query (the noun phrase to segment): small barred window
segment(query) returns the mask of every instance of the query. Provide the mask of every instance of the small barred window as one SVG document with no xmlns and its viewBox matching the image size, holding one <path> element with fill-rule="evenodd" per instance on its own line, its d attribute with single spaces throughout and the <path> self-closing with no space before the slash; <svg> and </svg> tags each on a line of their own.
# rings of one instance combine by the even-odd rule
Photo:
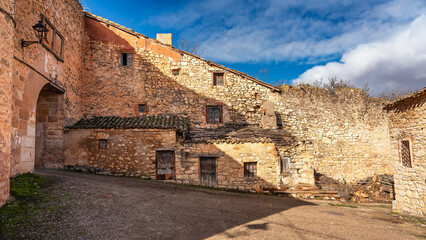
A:
<svg viewBox="0 0 426 240">
<path fill-rule="evenodd" d="M 99 142 L 99 149 L 107 149 L 107 139 L 100 139 Z"/>
<path fill-rule="evenodd" d="M 401 140 L 400 142 L 401 158 L 402 164 L 404 167 L 408 167 L 410 168 L 412 167 L 411 150 L 410 145 L 410 141 L 408 140 Z"/>
<path fill-rule="evenodd" d="M 245 162 L 244 165 L 244 177 L 247 178 L 255 178 L 257 175 L 257 162 Z"/>
</svg>

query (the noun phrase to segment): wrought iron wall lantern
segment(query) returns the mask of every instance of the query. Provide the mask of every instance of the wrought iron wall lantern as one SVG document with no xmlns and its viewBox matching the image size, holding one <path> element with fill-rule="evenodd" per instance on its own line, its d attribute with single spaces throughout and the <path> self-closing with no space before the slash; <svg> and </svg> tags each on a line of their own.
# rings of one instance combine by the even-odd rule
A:
<svg viewBox="0 0 426 240">
<path fill-rule="evenodd" d="M 38 23 L 33 26 L 32 26 L 34 30 L 36 37 L 40 40 L 38 41 L 26 41 L 22 40 L 21 42 L 21 46 L 22 48 L 27 47 L 35 43 L 42 43 L 43 39 L 45 39 L 46 36 L 48 31 L 49 31 L 46 27 L 44 23 L 41 21 L 38 22 Z"/>
</svg>

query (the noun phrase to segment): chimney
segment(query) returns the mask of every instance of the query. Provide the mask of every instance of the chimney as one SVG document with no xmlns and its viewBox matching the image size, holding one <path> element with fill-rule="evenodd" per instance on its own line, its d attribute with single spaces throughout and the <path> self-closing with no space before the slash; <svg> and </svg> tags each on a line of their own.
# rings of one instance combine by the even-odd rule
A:
<svg viewBox="0 0 426 240">
<path fill-rule="evenodd" d="M 170 33 L 157 33 L 156 40 L 157 40 L 162 43 L 164 44 L 171 45 L 172 45 L 172 34 Z"/>
</svg>

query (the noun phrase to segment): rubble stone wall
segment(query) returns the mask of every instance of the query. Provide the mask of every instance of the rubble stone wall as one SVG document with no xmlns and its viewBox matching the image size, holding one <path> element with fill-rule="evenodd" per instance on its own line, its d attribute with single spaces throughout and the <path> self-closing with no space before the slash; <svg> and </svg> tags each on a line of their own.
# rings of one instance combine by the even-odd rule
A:
<svg viewBox="0 0 426 240">
<path fill-rule="evenodd" d="M 200 156 L 212 156 L 217 157 L 217 187 L 253 191 L 255 186 L 278 188 L 279 158 L 274 143 L 240 143 L 236 144 L 222 143 L 194 143 L 176 144 L 176 134 L 174 130 L 135 129 L 123 130 L 90 130 L 67 130 L 65 141 L 65 165 L 78 166 L 85 166 L 99 168 L 103 173 L 116 175 L 135 176 L 156 179 L 156 151 L 170 150 L 175 152 L 175 179 L 169 181 L 175 181 L 180 183 L 200 185 Z M 244 178 L 244 162 L 257 162 L 257 178 Z M 107 149 L 99 149 L 99 142 L 102 138 L 107 140 Z"/>
<path fill-rule="evenodd" d="M 176 130 L 137 129 L 123 130 L 101 130 L 103 129 L 91 130 L 71 130 L 66 134 L 64 155 L 65 157 L 65 165 L 74 165 L 96 167 L 114 174 L 122 174 L 128 176 L 136 176 L 155 179 L 156 169 L 156 151 L 163 149 L 177 149 L 176 144 Z M 99 149 L 99 140 L 107 140 L 107 149 Z"/>
<path fill-rule="evenodd" d="M 189 116 L 192 124 L 204 127 L 216 127 L 224 124 L 206 124 L 206 105 L 221 105 L 223 109 L 223 123 L 248 122 L 255 123 L 259 121 L 261 116 L 261 104 L 272 94 L 276 94 L 271 89 L 255 83 L 248 79 L 229 72 L 225 72 L 225 86 L 213 86 L 213 72 L 225 70 L 218 67 L 210 65 L 205 61 L 193 56 L 182 54 L 168 48 L 167 52 L 159 47 L 166 48 L 152 39 L 142 39 L 86 17 L 88 39 L 85 57 L 85 75 L 86 85 L 90 86 L 85 94 L 86 112 L 89 117 L 94 115 L 103 116 L 111 115 L 122 116 L 136 116 L 135 107 L 141 103 L 146 104 L 149 110 L 147 115 L 154 115 L 167 113 L 176 114 L 185 114 Z M 134 53 L 133 66 L 120 66 L 120 52 Z M 172 70 L 179 70 L 179 75 L 174 75 Z M 175 57 L 170 52 L 178 53 L 179 58 Z M 109 43 L 101 39 L 110 39 Z"/>
<path fill-rule="evenodd" d="M 328 90 L 307 86 L 285 86 L 279 99 L 275 99 L 276 109 L 283 127 L 294 135 L 298 142 L 298 147 L 293 149 L 283 149 L 293 156 L 291 171 L 292 175 L 303 170 L 313 169 L 317 172 L 342 182 L 352 183 L 376 175 L 394 173 L 390 164 L 390 149 L 387 116 L 383 109 L 383 103 L 375 98 L 366 98 L 366 94 L 358 89 L 341 88 L 332 93 Z M 301 154 L 300 150 L 304 150 Z"/>
<path fill-rule="evenodd" d="M 1 31 L 0 40 L 0 207 L 9 199 L 9 182 L 10 170 L 11 148 L 11 144 L 10 140 L 11 136 L 12 98 L 12 86 L 13 64 L 13 53 L 11 47 L 13 44 L 15 34 L 14 21 L 10 14 L 11 10 L 10 1 L 6 0 L 0 0 L 0 33 Z"/>
<path fill-rule="evenodd" d="M 176 171 L 176 181 L 185 184 L 200 184 L 200 157 L 206 156 L 217 157 L 216 162 L 216 169 L 217 187 L 253 191 L 255 186 L 273 188 L 278 188 L 279 183 L 278 179 L 279 171 L 279 156 L 273 143 L 254 143 L 248 142 L 246 143 L 238 143 L 234 144 L 226 143 L 186 143 L 181 146 L 177 154 Z M 244 162 L 257 162 L 257 177 L 253 178 L 244 178 Z"/>
<path fill-rule="evenodd" d="M 392 164 L 395 170 L 394 178 L 395 184 L 395 201 L 393 205 L 394 211 L 415 215 L 426 216 L 426 127 L 426 95 L 422 95 L 424 96 L 405 104 L 397 106 L 389 112 L 390 118 L 391 154 Z M 400 140 L 409 140 L 412 149 L 412 167 L 403 166 L 401 160 L 401 153 L 399 144 Z"/>
<path fill-rule="evenodd" d="M 84 42 L 84 17 L 81 4 L 76 0 L 65 1 L 45 0 L 15 0 L 14 17 L 16 21 L 16 37 L 13 43 L 7 46 L 13 50 L 12 55 L 14 59 L 13 87 L 12 137 L 12 158 L 10 169 L 12 176 L 34 170 L 36 131 L 36 112 L 37 100 L 41 89 L 50 82 L 62 86 L 65 91 L 63 109 L 65 123 L 73 123 L 82 116 L 80 95 L 84 86 L 81 82 L 82 76 L 82 57 Z M 41 20 L 42 13 L 64 38 L 63 59 L 58 58 L 51 52 L 40 44 L 35 44 L 21 49 L 21 39 L 32 41 L 37 40 L 32 26 Z M 49 32 L 53 32 L 52 28 Z"/>
</svg>

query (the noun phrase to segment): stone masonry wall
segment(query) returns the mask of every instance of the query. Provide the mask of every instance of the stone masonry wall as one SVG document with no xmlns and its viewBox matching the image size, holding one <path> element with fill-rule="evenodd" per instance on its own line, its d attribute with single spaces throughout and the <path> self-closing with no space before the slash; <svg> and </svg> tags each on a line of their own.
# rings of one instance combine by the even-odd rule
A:
<svg viewBox="0 0 426 240">
<path fill-rule="evenodd" d="M 156 167 L 155 163 L 156 155 L 156 150 L 165 149 L 177 149 L 176 144 L 176 132 L 172 130 L 140 129 L 120 130 L 71 130 L 66 134 L 64 155 L 65 157 L 65 165 L 74 165 L 95 167 L 100 168 L 113 174 L 122 174 L 128 176 L 136 176 L 155 179 Z M 107 149 L 99 149 L 99 139 L 107 139 Z"/>
<path fill-rule="evenodd" d="M 0 69 L 0 207 L 9 199 L 9 183 L 10 169 L 11 149 L 10 138 L 11 134 L 12 100 L 12 85 L 13 63 L 13 53 L 10 47 L 13 44 L 15 32 L 14 25 L 14 21 L 10 15 L 11 11 L 10 1 L 6 0 L 0 0 Z"/>
<path fill-rule="evenodd" d="M 404 213 L 423 216 L 426 216 L 426 127 L 426 94 L 421 97 L 407 104 L 403 104 L 396 107 L 389 112 L 390 118 L 391 154 L 392 164 L 395 170 L 394 180 L 395 182 L 395 201 L 393 205 L 394 211 Z M 402 165 L 401 159 L 399 141 L 401 140 L 409 140 L 412 147 L 412 167 L 407 167 Z"/>
<path fill-rule="evenodd" d="M 14 43 L 7 46 L 13 49 L 14 66 L 13 83 L 12 145 L 12 159 L 10 169 L 12 176 L 22 173 L 33 171 L 35 158 L 36 124 L 36 110 L 37 100 L 41 89 L 50 82 L 62 86 L 65 91 L 64 95 L 63 112 L 65 123 L 73 123 L 82 116 L 80 95 L 84 86 L 81 82 L 82 76 L 82 57 L 84 41 L 83 35 L 84 31 L 84 17 L 81 5 L 78 0 L 59 1 L 53 0 L 15 0 L 14 17 L 16 21 L 16 37 Z M 21 39 L 32 41 L 36 39 L 32 26 L 41 20 L 41 14 L 45 15 L 52 24 L 64 38 L 63 60 L 61 60 L 40 44 L 35 44 L 21 49 Z M 60 138 L 55 146 L 60 146 Z M 59 153 L 64 149 L 58 149 Z M 54 32 L 51 28 L 50 33 Z"/>
<path fill-rule="evenodd" d="M 273 143 L 248 143 L 230 144 L 226 143 L 208 144 L 184 143 L 186 144 L 176 144 L 176 134 L 174 130 L 137 129 L 123 130 L 70 130 L 66 133 L 65 148 L 65 165 L 78 166 L 85 166 L 98 168 L 107 173 L 117 175 L 136 176 L 155 179 L 156 175 L 156 150 L 170 150 L 175 151 L 175 180 L 170 180 L 186 184 L 200 184 L 200 156 L 217 156 L 217 187 L 245 190 L 254 190 L 254 185 L 277 188 L 279 168 L 278 154 Z M 244 162 L 257 162 L 257 178 L 244 178 Z M 99 149 L 99 139 L 107 139 L 107 149 Z"/>
<path fill-rule="evenodd" d="M 366 94 L 357 89 L 336 89 L 335 94 L 328 90 L 307 86 L 297 87 L 285 86 L 279 99 L 275 99 L 276 109 L 282 122 L 283 128 L 291 132 L 297 138 L 299 147 L 293 150 L 287 150 L 293 157 L 291 167 L 292 174 L 303 169 L 312 169 L 331 178 L 344 182 L 352 183 L 377 174 L 393 174 L 390 162 L 390 150 L 388 126 L 386 113 L 382 109 L 382 102 L 374 98 L 366 98 Z M 298 149 L 305 149 L 303 153 L 291 152 Z M 306 155 L 301 160 L 300 155 Z"/>
<path fill-rule="evenodd" d="M 167 113 L 188 115 L 193 125 L 203 127 L 216 127 L 222 124 L 206 124 L 206 105 L 222 105 L 224 110 L 223 115 L 224 123 L 248 122 L 255 123 L 260 120 L 262 103 L 267 99 L 269 94 L 274 94 L 272 90 L 229 72 L 225 73 L 225 86 L 212 86 L 212 80 L 213 72 L 223 70 L 195 57 L 178 53 L 179 58 L 160 54 L 165 52 L 157 49 L 163 46 L 151 39 L 141 39 L 90 18 L 86 18 L 88 40 L 85 57 L 85 75 L 86 85 L 91 87 L 85 95 L 86 110 L 87 116 L 96 115 L 135 116 L 135 107 L 139 102 L 148 105 L 148 115 L 154 115 Z M 128 52 L 134 54 L 133 66 L 120 66 L 120 52 Z M 172 70 L 180 69 L 178 76 L 173 75 Z"/>
<path fill-rule="evenodd" d="M 246 143 L 231 144 L 227 143 L 216 143 L 206 144 L 186 143 L 180 146 L 179 152 L 177 152 L 176 173 L 176 181 L 181 183 L 198 185 L 200 182 L 200 156 L 217 156 L 217 187 L 221 188 L 225 188 L 254 191 L 254 186 L 274 188 L 278 188 L 279 160 L 279 156 L 273 143 L 252 143 L 248 142 Z M 244 162 L 257 162 L 257 178 L 244 178 Z"/>
</svg>

